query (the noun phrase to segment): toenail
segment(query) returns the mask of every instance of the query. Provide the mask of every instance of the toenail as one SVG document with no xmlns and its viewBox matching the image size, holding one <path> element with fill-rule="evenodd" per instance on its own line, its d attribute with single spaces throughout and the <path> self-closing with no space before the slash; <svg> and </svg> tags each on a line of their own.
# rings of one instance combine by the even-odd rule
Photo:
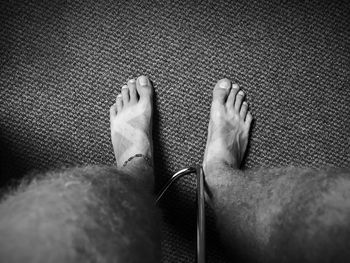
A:
<svg viewBox="0 0 350 263">
<path fill-rule="evenodd" d="M 134 83 L 135 81 L 135 79 L 130 79 L 129 81 L 130 83 Z"/>
<path fill-rule="evenodd" d="M 245 100 L 243 103 L 244 105 L 248 105 L 248 104 Z"/>
<path fill-rule="evenodd" d="M 221 81 L 219 85 L 220 88 L 227 89 L 229 88 L 229 82 L 227 81 Z"/>
<path fill-rule="evenodd" d="M 244 96 L 244 92 L 243 91 L 239 91 L 238 94 L 242 96 Z"/>
<path fill-rule="evenodd" d="M 123 98 L 122 97 L 122 95 L 120 93 L 118 96 L 117 94 L 117 99 Z"/>
<path fill-rule="evenodd" d="M 121 87 L 123 88 L 121 89 L 127 89 L 128 88 L 127 85 L 125 85 Z"/>
<path fill-rule="evenodd" d="M 237 84 L 232 84 L 232 88 L 234 89 L 238 89 L 239 88 Z"/>
<path fill-rule="evenodd" d="M 139 78 L 139 82 L 141 86 L 149 85 L 149 81 L 147 77 L 146 76 L 142 76 Z"/>
</svg>

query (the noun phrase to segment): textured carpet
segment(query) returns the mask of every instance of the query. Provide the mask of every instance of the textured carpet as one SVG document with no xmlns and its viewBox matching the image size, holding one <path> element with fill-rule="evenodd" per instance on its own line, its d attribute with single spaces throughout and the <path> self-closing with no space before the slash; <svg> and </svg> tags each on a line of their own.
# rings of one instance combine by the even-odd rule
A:
<svg viewBox="0 0 350 263">
<path fill-rule="evenodd" d="M 350 101 L 350 4 L 334 1 L 245 1 L 153 1 L 61 1 L 1 1 L 0 8 L 0 106 L 1 180 L 3 184 L 34 169 L 42 170 L 63 165 L 86 164 L 109 164 L 114 161 L 109 136 L 109 107 L 128 78 L 144 74 L 151 78 L 156 89 L 154 133 L 157 189 L 161 187 L 176 170 L 201 162 L 205 145 L 212 87 L 219 78 L 227 77 L 238 83 L 247 94 L 247 99 L 255 119 L 251 135 L 251 140 L 244 168 L 269 167 L 288 165 L 320 167 L 325 165 L 345 167 L 350 165 L 350 123 L 349 119 Z M 186 178 L 173 185 L 162 205 L 164 216 L 163 262 L 195 262 L 195 179 Z M 220 245 L 211 214 L 209 213 L 207 254 L 208 262 L 228 262 Z"/>
</svg>

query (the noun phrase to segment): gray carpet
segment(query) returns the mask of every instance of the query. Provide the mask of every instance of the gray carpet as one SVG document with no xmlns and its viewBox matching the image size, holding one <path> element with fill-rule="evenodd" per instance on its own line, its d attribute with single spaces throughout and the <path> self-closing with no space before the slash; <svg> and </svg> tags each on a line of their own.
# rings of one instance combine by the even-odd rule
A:
<svg viewBox="0 0 350 263">
<path fill-rule="evenodd" d="M 243 1 L 140 1 L 77 1 L 58 0 L 54 1 L 0 1 L 0 106 L 1 182 L 6 184 L 30 171 L 77 164 L 109 164 L 114 161 L 109 135 L 109 107 L 128 78 L 144 74 L 151 78 L 156 89 L 154 132 L 157 190 L 161 187 L 176 170 L 201 162 L 205 145 L 212 87 L 219 78 L 227 77 L 238 83 L 247 94 L 247 99 L 255 119 L 244 169 L 289 165 L 318 167 L 327 165 L 345 167 L 350 165 L 350 122 L 348 117 L 350 108 L 350 4 L 337 1 Z M 162 204 L 164 216 L 163 262 L 195 262 L 195 180 L 187 177 L 174 185 Z M 213 216 L 209 212 L 207 254 L 208 262 L 227 262 L 213 222 Z"/>
</svg>

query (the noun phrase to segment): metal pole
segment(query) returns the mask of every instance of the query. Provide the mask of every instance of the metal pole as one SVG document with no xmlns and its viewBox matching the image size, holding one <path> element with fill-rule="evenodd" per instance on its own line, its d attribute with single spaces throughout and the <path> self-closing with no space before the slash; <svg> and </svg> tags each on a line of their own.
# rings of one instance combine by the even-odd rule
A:
<svg viewBox="0 0 350 263">
<path fill-rule="evenodd" d="M 156 203 L 158 203 L 169 187 L 178 179 L 190 173 L 194 173 L 196 170 L 197 169 L 193 167 L 189 167 L 181 170 L 174 174 L 171 178 L 163 188 L 158 196 L 156 200 Z"/>
<path fill-rule="evenodd" d="M 196 169 L 197 177 L 197 210 L 198 208 L 197 215 L 197 263 L 205 263 L 205 212 L 204 191 L 204 175 L 202 167 L 199 164 Z"/>
</svg>

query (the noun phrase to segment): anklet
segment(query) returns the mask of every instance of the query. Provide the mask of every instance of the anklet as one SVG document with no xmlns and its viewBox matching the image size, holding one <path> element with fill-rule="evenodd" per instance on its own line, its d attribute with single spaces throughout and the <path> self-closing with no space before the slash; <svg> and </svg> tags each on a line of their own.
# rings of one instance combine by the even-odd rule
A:
<svg viewBox="0 0 350 263">
<path fill-rule="evenodd" d="M 142 154 L 137 154 L 131 157 L 127 160 L 126 160 L 122 166 L 123 167 L 125 167 L 126 166 L 128 162 L 137 157 L 142 157 L 150 167 L 153 167 L 153 165 L 150 157 L 146 156 Z"/>
</svg>

